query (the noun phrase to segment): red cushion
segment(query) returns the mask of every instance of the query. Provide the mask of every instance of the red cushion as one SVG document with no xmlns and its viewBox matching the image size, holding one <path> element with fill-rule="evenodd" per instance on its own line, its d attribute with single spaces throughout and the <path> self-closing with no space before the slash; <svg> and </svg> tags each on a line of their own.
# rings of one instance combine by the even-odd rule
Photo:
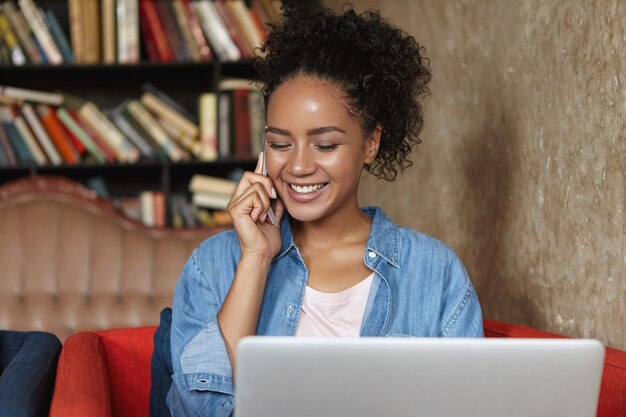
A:
<svg viewBox="0 0 626 417">
<path fill-rule="evenodd" d="M 113 415 L 117 417 L 149 417 L 149 400 L 151 381 L 151 358 L 153 350 L 153 336 L 157 326 L 150 327 L 130 328 L 98 331 L 105 349 L 111 396 L 111 403 Z"/>
<path fill-rule="evenodd" d="M 108 374 L 105 358 L 104 347 L 98 334 L 91 332 L 80 332 L 67 339 L 62 349 L 57 368 L 55 387 L 49 413 L 49 417 L 111 417 L 111 412 Z"/>
<path fill-rule="evenodd" d="M 605 348 L 605 357 L 598 409 L 597 413 L 597 417 L 626 417 L 626 352 L 611 348 Z M 564 338 L 564 336 L 542 331 L 528 327 L 489 320 L 484 320 L 484 332 L 486 337 L 542 338 Z"/>
</svg>

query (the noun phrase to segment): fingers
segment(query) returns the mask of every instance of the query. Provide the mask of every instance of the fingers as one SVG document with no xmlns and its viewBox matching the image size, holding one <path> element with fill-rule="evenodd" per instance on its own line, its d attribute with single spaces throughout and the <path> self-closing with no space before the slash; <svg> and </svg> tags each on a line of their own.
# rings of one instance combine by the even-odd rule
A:
<svg viewBox="0 0 626 417">
<path fill-rule="evenodd" d="M 250 216 L 253 221 L 264 220 L 271 203 L 267 192 L 264 185 L 260 183 L 253 183 L 239 195 L 233 197 L 229 203 L 227 208 L 232 217 L 238 215 Z"/>
<path fill-rule="evenodd" d="M 263 166 L 263 162 L 264 152 L 261 152 L 258 159 L 257 164 L 255 168 L 254 173 L 263 175 L 264 173 L 262 172 Z"/>
<path fill-rule="evenodd" d="M 248 188 L 257 183 L 262 185 L 268 195 L 273 198 L 276 194 L 274 189 L 272 180 L 268 177 L 255 172 L 245 172 L 242 177 L 236 188 L 233 198 L 235 198 L 243 194 Z"/>
</svg>

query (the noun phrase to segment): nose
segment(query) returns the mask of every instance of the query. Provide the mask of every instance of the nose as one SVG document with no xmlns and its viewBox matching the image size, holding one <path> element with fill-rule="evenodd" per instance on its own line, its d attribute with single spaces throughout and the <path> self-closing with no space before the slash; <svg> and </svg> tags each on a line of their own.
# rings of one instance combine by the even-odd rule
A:
<svg viewBox="0 0 626 417">
<path fill-rule="evenodd" d="M 290 154 L 287 169 L 291 174 L 299 176 L 304 176 L 312 174 L 315 172 L 317 164 L 313 150 L 306 146 L 299 146 Z"/>
</svg>

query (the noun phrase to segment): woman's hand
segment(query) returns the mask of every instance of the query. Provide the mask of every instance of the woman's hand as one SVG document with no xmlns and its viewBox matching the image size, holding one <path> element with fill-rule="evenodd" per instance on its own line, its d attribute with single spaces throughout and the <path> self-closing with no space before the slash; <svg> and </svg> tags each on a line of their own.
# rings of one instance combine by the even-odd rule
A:
<svg viewBox="0 0 626 417">
<path fill-rule="evenodd" d="M 280 199 L 276 199 L 274 210 L 276 221 L 274 225 L 270 224 L 267 214 L 270 207 L 270 197 L 277 198 L 271 179 L 261 173 L 263 153 L 261 153 L 254 172 L 245 172 L 234 193 L 227 207 L 228 211 L 240 241 L 242 256 L 249 255 L 259 256 L 271 259 L 278 254 L 281 246 L 280 231 L 280 220 L 284 211 L 284 205 Z"/>
</svg>

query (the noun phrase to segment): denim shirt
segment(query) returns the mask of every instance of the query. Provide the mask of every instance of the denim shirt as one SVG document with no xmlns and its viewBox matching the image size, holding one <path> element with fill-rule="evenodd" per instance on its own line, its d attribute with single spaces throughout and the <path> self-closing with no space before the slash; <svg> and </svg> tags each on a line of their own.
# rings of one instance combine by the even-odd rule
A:
<svg viewBox="0 0 626 417">
<path fill-rule="evenodd" d="M 363 261 L 366 267 L 375 272 L 360 332 L 361 336 L 478 337 L 483 337 L 482 316 L 477 297 L 463 265 L 452 250 L 437 240 L 415 231 L 397 226 L 390 221 L 379 208 L 369 207 L 362 210 L 373 219 Z M 232 283 L 240 254 L 240 246 L 236 231 L 232 230 L 211 237 L 202 243 L 193 253 L 184 268 L 174 294 L 171 339 L 173 382 L 167 397 L 167 402 L 173 416 L 232 416 L 234 401 L 234 386 L 229 356 L 217 322 L 217 316 Z M 271 263 L 257 325 L 256 335 L 295 335 L 308 277 L 307 268 L 294 241 L 287 214 L 281 221 L 281 250 Z"/>
</svg>

